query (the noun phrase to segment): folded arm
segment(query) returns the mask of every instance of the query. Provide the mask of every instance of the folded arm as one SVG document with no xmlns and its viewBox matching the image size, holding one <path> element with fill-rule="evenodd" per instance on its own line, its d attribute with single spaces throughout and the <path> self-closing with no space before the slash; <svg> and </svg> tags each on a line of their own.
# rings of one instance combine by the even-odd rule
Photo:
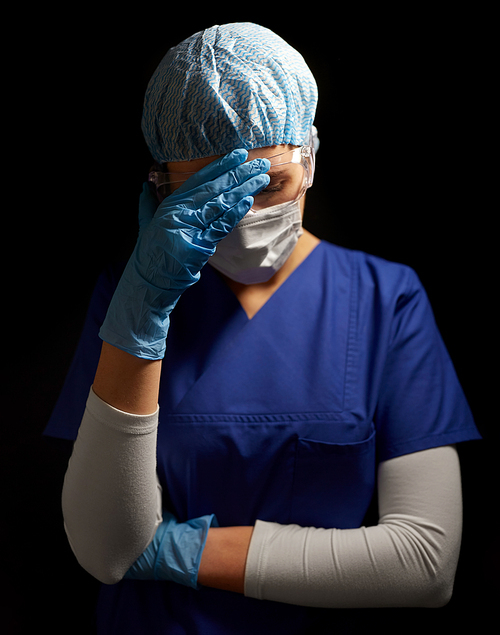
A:
<svg viewBox="0 0 500 635">
<path fill-rule="evenodd" d="M 198 582 L 202 585 L 243 593 L 251 597 L 309 606 L 337 607 L 442 606 L 451 597 L 461 538 L 462 512 L 459 460 L 455 447 L 445 446 L 395 458 L 380 464 L 378 478 L 380 520 L 377 526 L 352 529 L 322 529 L 257 521 L 256 527 L 210 527 L 198 571 Z M 82 566 L 101 581 L 111 584 L 119 581 L 151 542 L 161 522 L 161 491 L 156 478 L 156 438 L 157 414 L 135 415 L 120 411 L 101 400 L 91 391 L 86 413 L 65 480 L 63 506 L 66 529 L 71 546 Z"/>
<path fill-rule="evenodd" d="M 137 358 L 103 341 L 99 364 L 65 477 L 62 495 L 62 506 L 65 528 L 69 543 L 81 566 L 100 581 L 110 584 L 118 582 L 151 541 L 161 521 L 161 491 L 156 474 L 156 451 L 158 416 L 158 393 L 162 361 Z"/>
<path fill-rule="evenodd" d="M 461 540 L 462 506 L 459 461 L 455 447 L 445 446 L 395 458 L 382 463 L 379 468 L 379 521 L 378 526 L 345 530 L 310 528 L 257 522 L 249 548 L 245 578 L 245 594 L 251 597 L 307 606 L 345 608 L 392 607 L 437 607 L 445 605 L 451 597 Z"/>
</svg>

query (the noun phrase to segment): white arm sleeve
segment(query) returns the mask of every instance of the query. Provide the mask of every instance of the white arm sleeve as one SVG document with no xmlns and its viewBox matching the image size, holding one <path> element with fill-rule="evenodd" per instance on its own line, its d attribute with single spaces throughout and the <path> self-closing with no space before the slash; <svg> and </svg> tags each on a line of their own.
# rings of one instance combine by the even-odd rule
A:
<svg viewBox="0 0 500 635">
<path fill-rule="evenodd" d="M 461 540 L 462 516 L 461 482 L 458 456 L 454 446 L 444 446 L 392 459 L 380 464 L 378 473 L 379 521 L 377 526 L 352 529 L 330 529 L 310 528 L 257 521 L 250 545 L 245 574 L 245 596 L 307 606 L 341 608 L 398 607 L 439 607 L 447 603 L 451 597 Z"/>
<path fill-rule="evenodd" d="M 109 584 L 117 583 L 151 542 L 162 519 L 161 490 L 156 474 L 156 451 L 158 412 L 150 415 L 134 415 L 117 410 L 100 399 L 91 388 L 86 408 L 65 477 L 62 496 L 62 504 L 65 528 L 70 545 L 81 566 L 100 581 Z"/>
</svg>

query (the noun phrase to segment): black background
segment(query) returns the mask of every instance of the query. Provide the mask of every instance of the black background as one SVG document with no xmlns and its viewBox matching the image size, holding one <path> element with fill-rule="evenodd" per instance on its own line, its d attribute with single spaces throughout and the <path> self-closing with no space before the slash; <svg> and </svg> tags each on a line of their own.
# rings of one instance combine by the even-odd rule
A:
<svg viewBox="0 0 500 635">
<path fill-rule="evenodd" d="M 124 7 L 40 9 L 5 20 L 4 34 L 14 34 L 4 55 L 4 156 L 2 352 L 2 584 L 1 632 L 28 633 L 36 626 L 54 633 L 92 633 L 92 610 L 97 585 L 75 562 L 65 541 L 60 508 L 60 491 L 67 458 L 65 449 L 41 436 L 69 366 L 96 278 L 106 262 L 128 256 L 135 241 L 138 194 L 151 162 L 140 131 L 142 100 L 149 77 L 168 48 L 202 28 L 233 21 L 254 21 L 271 28 L 302 53 L 319 83 L 319 101 L 316 120 L 320 139 L 315 185 L 307 196 L 305 227 L 323 239 L 413 266 L 427 290 L 442 334 L 484 440 L 461 446 L 464 495 L 464 537 L 453 599 L 443 610 L 365 610 L 367 627 L 375 624 L 392 634 L 413 624 L 433 633 L 456 628 L 472 616 L 480 633 L 498 591 L 497 469 L 493 452 L 498 440 L 494 377 L 497 371 L 496 256 L 495 198 L 492 194 L 494 143 L 492 131 L 493 83 L 490 16 L 453 8 L 453 12 L 400 7 L 390 12 L 346 10 L 335 5 L 313 10 L 307 3 L 264 7 L 259 10 L 131 5 Z"/>
</svg>

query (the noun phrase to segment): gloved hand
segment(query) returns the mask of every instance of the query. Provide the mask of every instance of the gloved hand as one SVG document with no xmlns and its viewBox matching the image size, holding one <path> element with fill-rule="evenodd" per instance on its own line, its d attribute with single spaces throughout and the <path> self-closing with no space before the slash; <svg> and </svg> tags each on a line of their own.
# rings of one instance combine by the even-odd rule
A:
<svg viewBox="0 0 500 635">
<path fill-rule="evenodd" d="M 214 515 L 208 515 L 183 523 L 178 523 L 174 516 L 168 512 L 163 511 L 163 521 L 158 528 L 152 542 L 125 575 L 124 579 L 172 581 L 196 589 L 198 588 L 197 581 L 199 567 L 203 551 L 210 526 L 218 526 L 217 521 Z"/>
<path fill-rule="evenodd" d="M 200 271 L 214 252 L 218 242 L 230 232 L 251 208 L 254 196 L 270 182 L 266 172 L 271 168 L 268 159 L 256 159 L 244 164 L 249 152 L 240 148 L 210 164 L 189 178 L 179 189 L 162 201 L 153 215 L 156 204 L 154 196 L 146 183 L 141 196 L 139 218 L 140 231 L 136 246 L 117 287 L 99 334 L 103 340 L 137 357 L 148 359 L 163 359 L 166 346 L 165 341 L 170 321 L 169 316 L 183 291 L 199 279 Z"/>
</svg>

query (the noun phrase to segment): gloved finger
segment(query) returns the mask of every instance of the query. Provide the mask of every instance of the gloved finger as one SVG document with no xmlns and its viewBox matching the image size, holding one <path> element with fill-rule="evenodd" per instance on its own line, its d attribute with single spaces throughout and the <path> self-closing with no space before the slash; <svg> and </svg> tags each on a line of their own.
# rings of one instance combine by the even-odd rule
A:
<svg viewBox="0 0 500 635">
<path fill-rule="evenodd" d="M 219 194 L 244 182 L 253 176 L 267 172 L 270 168 L 270 160 L 260 158 L 234 166 L 231 157 L 232 153 L 222 159 L 225 167 L 232 166 L 224 171 L 220 171 L 221 165 L 212 168 L 212 164 L 201 170 L 189 179 L 169 197 L 169 204 L 190 201 L 190 207 L 197 210 Z M 246 150 L 242 152 L 247 154 Z"/>
<path fill-rule="evenodd" d="M 200 219 L 201 225 L 207 227 L 218 218 L 226 214 L 242 200 L 251 197 L 253 202 L 253 197 L 257 195 L 260 191 L 269 185 L 270 177 L 266 174 L 260 174 L 251 178 L 233 189 L 224 192 L 215 198 L 208 202 L 200 209 L 196 211 L 196 216 Z"/>
<path fill-rule="evenodd" d="M 204 240 L 214 245 L 215 245 L 232 231 L 250 210 L 254 202 L 254 198 L 252 196 L 248 196 L 240 201 L 223 215 L 214 220 L 204 233 L 203 236 Z"/>
<path fill-rule="evenodd" d="M 194 174 L 181 185 L 173 194 L 176 195 L 195 189 L 215 179 L 221 175 L 233 169 L 242 164 L 244 164 L 248 156 L 248 151 L 244 149 L 237 149 L 218 159 L 217 159 Z"/>
<path fill-rule="evenodd" d="M 156 189 L 151 183 L 145 182 L 139 199 L 139 212 L 138 216 L 139 228 L 139 233 L 146 227 L 149 225 L 156 212 L 159 202 L 156 193 Z"/>
<path fill-rule="evenodd" d="M 192 209 L 201 209 L 207 204 L 215 199 L 225 192 L 237 190 L 242 193 L 240 197 L 254 194 L 252 179 L 256 176 L 267 173 L 270 168 L 270 163 L 268 159 L 263 159 L 259 158 L 243 164 L 221 175 L 212 181 L 205 184 L 190 192 L 185 194 L 186 199 L 190 197 Z M 238 189 L 240 185 L 242 188 Z"/>
</svg>

